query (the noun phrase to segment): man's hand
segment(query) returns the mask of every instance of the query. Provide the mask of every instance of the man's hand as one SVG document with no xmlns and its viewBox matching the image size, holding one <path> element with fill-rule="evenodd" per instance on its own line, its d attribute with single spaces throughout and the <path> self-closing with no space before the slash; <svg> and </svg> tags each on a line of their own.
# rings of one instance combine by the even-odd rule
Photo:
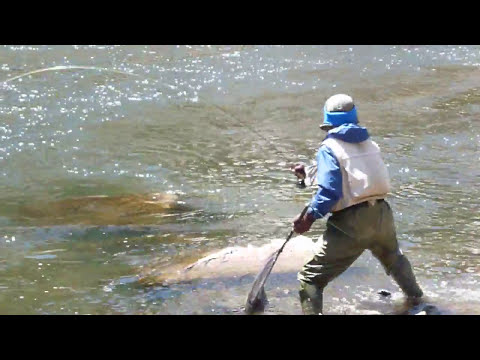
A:
<svg viewBox="0 0 480 360">
<path fill-rule="evenodd" d="M 291 169 L 295 176 L 300 180 L 304 180 L 306 176 L 305 170 L 305 166 L 302 164 L 296 164 L 291 166 Z"/>
<path fill-rule="evenodd" d="M 308 231 L 315 220 L 312 214 L 306 214 L 302 216 L 301 217 L 301 214 L 298 215 L 297 215 L 293 222 L 294 231 L 299 234 L 301 234 Z"/>
</svg>

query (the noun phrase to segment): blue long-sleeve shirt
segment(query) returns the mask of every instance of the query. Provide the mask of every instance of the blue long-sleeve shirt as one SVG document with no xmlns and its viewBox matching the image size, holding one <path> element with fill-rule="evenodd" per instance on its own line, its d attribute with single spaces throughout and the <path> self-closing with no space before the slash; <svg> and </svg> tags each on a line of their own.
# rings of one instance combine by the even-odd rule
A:
<svg viewBox="0 0 480 360">
<path fill-rule="evenodd" d="M 316 156 L 317 164 L 317 173 L 318 191 L 312 199 L 306 214 L 312 214 L 315 220 L 319 219 L 327 215 L 343 195 L 342 188 L 342 174 L 339 163 L 331 149 L 324 145 L 319 148 Z M 351 143 L 358 143 L 370 138 L 367 129 L 354 124 L 346 124 L 330 130 L 326 138 L 333 137 Z"/>
</svg>

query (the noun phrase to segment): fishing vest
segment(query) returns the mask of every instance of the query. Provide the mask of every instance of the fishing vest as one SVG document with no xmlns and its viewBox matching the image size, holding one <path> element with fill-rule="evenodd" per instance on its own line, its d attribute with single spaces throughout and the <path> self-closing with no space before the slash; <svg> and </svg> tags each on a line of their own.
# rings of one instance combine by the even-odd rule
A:
<svg viewBox="0 0 480 360">
<path fill-rule="evenodd" d="M 331 210 L 333 212 L 338 211 L 356 204 L 371 200 L 381 199 L 385 198 L 390 189 L 390 184 L 388 171 L 382 159 L 380 150 L 377 144 L 369 139 L 359 143 L 350 143 L 333 138 L 328 138 L 321 144 L 326 146 L 332 151 L 339 163 L 342 175 L 342 197 Z"/>
</svg>

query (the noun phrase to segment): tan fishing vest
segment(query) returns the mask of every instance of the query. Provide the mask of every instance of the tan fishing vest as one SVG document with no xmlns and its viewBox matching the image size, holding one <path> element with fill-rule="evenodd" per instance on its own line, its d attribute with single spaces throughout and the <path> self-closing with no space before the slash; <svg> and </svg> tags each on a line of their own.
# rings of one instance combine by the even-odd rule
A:
<svg viewBox="0 0 480 360">
<path fill-rule="evenodd" d="M 390 189 L 390 184 L 388 171 L 382 159 L 380 150 L 377 144 L 369 139 L 359 143 L 349 143 L 333 138 L 327 138 L 322 144 L 329 147 L 339 162 L 342 175 L 342 184 L 343 196 L 330 211 L 335 212 L 359 203 L 372 200 L 385 198 Z"/>
</svg>

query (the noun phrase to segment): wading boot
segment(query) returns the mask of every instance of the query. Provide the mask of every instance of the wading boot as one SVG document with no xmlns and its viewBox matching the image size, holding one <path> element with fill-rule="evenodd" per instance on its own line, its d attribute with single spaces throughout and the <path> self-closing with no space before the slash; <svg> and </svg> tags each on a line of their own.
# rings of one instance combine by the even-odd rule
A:
<svg viewBox="0 0 480 360">
<path fill-rule="evenodd" d="M 301 282 L 299 294 L 302 308 L 304 315 L 322 315 L 323 307 L 323 289 L 320 288 L 312 284 L 308 284 Z"/>
</svg>

